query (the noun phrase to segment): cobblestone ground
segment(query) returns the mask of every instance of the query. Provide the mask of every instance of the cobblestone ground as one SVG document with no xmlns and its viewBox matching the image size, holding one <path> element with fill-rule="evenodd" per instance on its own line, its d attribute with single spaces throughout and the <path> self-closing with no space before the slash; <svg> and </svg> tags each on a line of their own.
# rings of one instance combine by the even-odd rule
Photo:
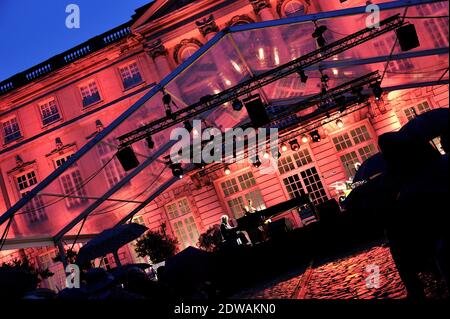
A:
<svg viewBox="0 0 450 319">
<path fill-rule="evenodd" d="M 331 261 L 312 267 L 301 273 L 292 273 L 237 294 L 232 298 L 241 299 L 286 299 L 290 298 L 305 299 L 401 299 L 406 297 L 406 291 L 397 271 L 388 247 L 376 246 L 356 254 Z M 438 299 L 449 295 L 442 283 L 431 276 L 423 274 L 422 278 L 426 287 L 427 296 L 434 299 Z M 373 266 L 377 266 L 379 271 L 379 282 L 373 282 L 371 289 L 367 284 L 367 278 L 374 273 L 369 271 Z"/>
</svg>

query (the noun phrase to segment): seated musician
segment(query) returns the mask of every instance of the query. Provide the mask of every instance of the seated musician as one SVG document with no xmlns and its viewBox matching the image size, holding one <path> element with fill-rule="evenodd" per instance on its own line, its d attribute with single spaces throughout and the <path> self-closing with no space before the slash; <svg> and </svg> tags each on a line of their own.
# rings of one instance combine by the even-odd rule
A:
<svg viewBox="0 0 450 319">
<path fill-rule="evenodd" d="M 232 227 L 229 223 L 229 216 L 225 215 L 224 214 L 221 218 L 221 223 L 220 228 L 222 236 L 226 242 L 235 243 L 239 245 L 247 244 L 251 245 L 251 242 L 249 237 L 248 236 L 247 232 L 237 230 L 236 227 Z"/>
<path fill-rule="evenodd" d="M 271 221 L 269 220 L 271 219 L 265 220 L 261 217 L 261 225 L 258 225 L 258 227 L 254 229 L 248 231 L 249 238 L 251 239 L 253 243 L 260 242 L 264 241 L 266 237 L 265 234 L 265 230 L 264 225 Z M 253 201 L 250 199 L 248 199 L 248 204 L 244 206 L 244 215 L 247 216 L 256 212 L 257 210 L 253 205 Z"/>
<path fill-rule="evenodd" d="M 248 199 L 248 205 L 245 205 L 244 207 L 244 211 L 245 215 L 248 215 L 255 212 L 256 210 L 256 209 L 253 205 L 253 201 L 250 199 Z"/>
</svg>

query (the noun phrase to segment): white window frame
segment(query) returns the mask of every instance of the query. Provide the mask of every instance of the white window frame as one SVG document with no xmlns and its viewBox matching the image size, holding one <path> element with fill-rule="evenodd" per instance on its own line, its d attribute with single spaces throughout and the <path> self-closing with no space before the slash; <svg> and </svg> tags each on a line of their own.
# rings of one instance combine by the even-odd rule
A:
<svg viewBox="0 0 450 319">
<path fill-rule="evenodd" d="M 97 144 L 96 149 L 98 157 L 102 165 L 105 165 L 107 161 L 109 161 L 108 165 L 104 168 L 103 172 L 106 180 L 109 186 L 112 187 L 115 185 L 126 176 L 126 173 L 115 155 L 116 150 L 111 146 L 114 145 L 111 138 L 105 142 L 101 141 L 101 142 Z M 106 153 L 101 153 L 100 147 L 106 149 Z M 128 182 L 125 186 L 131 185 Z"/>
<path fill-rule="evenodd" d="M 19 119 L 18 114 L 13 114 L 15 115 L 11 115 L 3 119 L 2 118 L 0 122 L 1 124 L 1 133 L 3 140 L 3 144 L 6 145 L 17 141 L 23 138 L 24 136 L 23 132 L 21 127 L 22 127 Z M 7 141 L 6 136 L 4 124 L 14 119 L 15 119 L 16 122 L 18 127 L 18 131 L 20 134 L 21 135 L 11 140 Z"/>
<path fill-rule="evenodd" d="M 346 168 L 340 157 L 350 154 L 354 152 L 356 155 L 359 163 L 362 163 L 365 159 L 362 158 L 359 150 L 365 147 L 370 147 L 370 145 L 374 145 L 374 152 L 371 154 L 373 155 L 380 151 L 377 142 L 377 136 L 370 123 L 368 120 L 363 120 L 342 129 L 336 131 L 330 134 L 330 140 L 336 152 L 336 155 L 346 177 L 349 178 L 351 177 L 350 172 L 355 170 L 355 168 Z M 365 126 L 370 137 L 366 140 L 362 142 L 355 144 L 354 139 L 349 132 L 364 126 Z M 337 150 L 333 140 L 336 136 L 340 136 L 347 133 L 350 138 L 352 145 L 344 149 Z"/>
<path fill-rule="evenodd" d="M 63 120 L 63 116 L 61 108 L 60 108 L 58 99 L 56 97 L 53 97 L 46 99 L 38 103 L 38 110 L 41 121 L 41 124 L 43 128 L 50 126 L 55 123 L 59 122 Z M 56 107 L 57 113 L 51 115 L 50 117 L 55 115 L 58 114 L 59 118 L 51 121 L 47 123 L 44 123 L 45 118 L 44 117 L 43 110 L 43 106 L 47 105 L 51 102 L 54 102 Z"/>
<path fill-rule="evenodd" d="M 415 114 L 418 115 L 419 115 L 425 112 L 419 110 L 419 105 L 421 105 L 425 103 L 428 105 L 429 110 L 433 110 L 433 106 L 431 102 L 427 99 L 425 99 L 412 105 L 408 105 L 408 106 L 402 108 L 401 113 L 401 114 L 403 118 L 403 124 L 405 124 L 409 121 L 415 117 L 408 118 L 408 114 L 407 116 L 406 112 L 412 109 L 414 109 Z"/>
<path fill-rule="evenodd" d="M 138 59 L 136 57 L 136 59 L 128 61 L 127 62 L 122 64 L 117 67 L 117 72 L 119 76 L 123 91 L 126 91 L 134 88 L 140 85 L 145 82 L 143 75 L 143 69 Z M 124 78 L 123 79 L 122 69 L 125 68 L 129 68 L 131 64 L 136 64 L 138 70 L 141 78 L 141 81 L 133 84 L 128 87 L 125 87 Z"/>
<path fill-rule="evenodd" d="M 167 204 L 165 206 L 166 215 L 172 232 L 178 240 L 180 247 L 185 248 L 191 245 L 196 247 L 201 230 L 194 215 L 194 211 L 190 202 L 188 198 L 185 196 L 174 200 Z M 179 203 L 186 202 L 189 212 L 182 213 L 172 217 L 170 212 L 169 207 L 175 204 L 178 212 L 179 208 Z M 187 240 L 183 240 L 182 236 L 180 232 L 178 232 L 177 226 L 180 222 L 183 226 Z M 193 225 L 195 226 L 195 230 L 190 233 L 187 228 L 186 220 L 193 221 Z M 195 236 L 191 237 L 191 233 Z M 197 235 L 195 239 L 194 237 Z"/>
<path fill-rule="evenodd" d="M 309 170 L 315 169 L 319 178 L 323 190 L 326 196 L 321 196 L 321 202 L 329 199 L 330 195 L 323 179 L 322 180 L 322 175 L 309 145 L 310 144 L 302 144 L 297 152 L 291 150 L 287 151 L 280 157 L 280 161 L 286 161 L 287 157 L 293 163 L 293 168 L 288 170 L 280 169 L 280 162 L 279 164 L 278 175 L 282 186 L 287 198 L 292 198 L 291 194 L 288 189 L 288 187 L 285 182 L 285 179 L 292 178 L 296 175 L 298 176 L 304 195 L 309 195 L 308 189 L 306 184 L 301 174 Z M 305 157 L 310 162 L 301 162 L 302 165 L 298 165 L 298 161 Z M 299 159 L 296 159 L 299 153 L 302 153 L 303 157 L 299 157 Z M 291 168 L 292 164 L 288 166 Z M 314 198 L 313 201 L 318 202 L 314 200 Z"/>
<path fill-rule="evenodd" d="M 74 174 L 77 174 L 76 178 L 80 178 L 79 182 L 82 183 L 83 179 L 81 171 L 76 163 L 71 166 L 62 174 L 59 177 L 60 186 L 63 194 L 65 194 L 66 190 L 63 179 L 70 179 L 71 186 L 75 189 L 79 183 L 75 179 Z M 81 198 L 67 197 L 65 199 L 66 207 L 69 209 L 76 209 L 88 203 L 87 198 Z M 65 160 L 61 164 L 61 165 L 70 157 L 76 152 L 72 150 L 51 158 L 53 164 L 56 170 L 60 166 L 57 162 L 61 160 Z M 82 185 L 81 189 L 71 192 L 71 196 L 87 197 L 86 185 Z"/>
<path fill-rule="evenodd" d="M 20 200 L 23 197 L 33 189 L 39 182 L 39 177 L 37 172 L 37 168 L 33 165 L 30 166 L 20 172 L 15 173 L 12 177 Z M 45 208 L 45 204 L 40 195 L 36 195 L 23 209 L 24 214 L 26 220 L 29 225 L 36 225 L 43 221 L 49 220 Z M 23 176 L 27 176 L 27 180 L 28 186 L 21 189 L 19 182 L 19 178 Z M 29 184 L 30 177 L 29 179 L 27 175 L 31 173 L 34 173 L 35 184 Z M 31 208 L 36 211 L 36 207 L 42 207 L 42 210 L 39 211 L 27 212 L 27 206 L 32 206 Z"/>
<path fill-rule="evenodd" d="M 247 169 L 240 170 L 231 175 L 219 179 L 215 181 L 215 186 L 226 208 L 228 215 L 235 219 L 242 217 L 244 213 L 242 208 L 241 214 L 236 215 L 237 211 L 234 211 L 230 206 L 230 201 L 238 201 L 245 206 L 251 194 L 255 194 L 255 192 L 258 192 L 260 201 L 259 206 L 253 199 L 254 206 L 257 210 L 261 210 L 266 208 L 265 201 L 256 179 L 254 172 L 249 168 L 245 168 Z M 235 186 L 237 189 L 234 193 L 230 194 L 227 193 L 222 186 L 223 183 L 230 183 L 234 185 L 233 181 L 235 181 Z M 244 182 L 245 187 L 243 188 L 239 179 L 239 178 L 251 174 L 255 183 L 253 185 L 247 178 L 245 184 Z"/>
<path fill-rule="evenodd" d="M 96 78 L 92 78 L 88 80 L 81 83 L 77 86 L 81 102 L 82 109 L 85 110 L 91 108 L 91 107 L 100 103 L 103 101 L 103 97 L 99 83 L 99 82 Z M 88 88 L 91 95 L 90 95 L 92 98 L 93 94 L 89 85 L 93 83 L 95 83 L 95 87 L 96 87 L 99 98 L 98 100 L 86 105 L 83 104 L 84 97 L 83 96 L 83 88 Z"/>
</svg>

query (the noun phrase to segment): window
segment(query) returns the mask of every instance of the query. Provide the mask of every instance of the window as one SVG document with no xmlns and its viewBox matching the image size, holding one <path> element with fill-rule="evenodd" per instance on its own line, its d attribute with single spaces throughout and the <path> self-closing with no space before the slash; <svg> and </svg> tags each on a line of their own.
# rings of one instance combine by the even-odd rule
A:
<svg viewBox="0 0 450 319">
<path fill-rule="evenodd" d="M 56 257 L 56 250 L 53 251 L 49 252 L 48 252 L 38 256 L 38 262 L 41 270 L 43 270 L 51 267 L 54 263 L 53 259 Z"/>
<path fill-rule="evenodd" d="M 337 136 L 332 139 L 337 151 L 340 151 L 352 146 L 349 135 L 346 133 L 343 134 L 338 136 Z"/>
<path fill-rule="evenodd" d="M 196 246 L 197 240 L 198 242 L 199 232 L 189 205 L 187 198 L 184 198 L 167 205 L 166 208 L 169 220 L 171 221 L 172 228 L 179 243 L 183 248 L 190 246 Z"/>
<path fill-rule="evenodd" d="M 14 117 L 2 122 L 2 125 L 4 137 L 4 143 L 6 144 L 16 140 L 22 137 L 22 135 L 20 129 L 19 124 L 16 117 Z"/>
<path fill-rule="evenodd" d="M 334 142 L 335 147 L 338 152 L 349 148 L 353 146 L 369 140 L 371 137 L 365 125 L 353 129 L 349 131 L 351 132 L 346 132 L 336 136 L 332 138 L 333 144 Z"/>
<path fill-rule="evenodd" d="M 76 208 L 86 203 L 87 201 L 86 197 L 86 193 L 80 171 L 77 165 L 73 165 L 67 169 L 65 173 L 60 176 L 60 180 L 63 192 L 66 196 L 66 206 L 69 208 Z M 69 159 L 72 154 L 68 154 L 54 160 L 56 168 L 62 165 Z"/>
<path fill-rule="evenodd" d="M 45 207 L 42 199 L 40 195 L 36 195 L 27 203 L 23 209 L 23 212 L 28 223 L 35 224 L 48 219 L 45 211 Z M 21 196 L 22 197 L 26 196 L 34 187 L 38 182 L 36 174 L 34 170 L 29 171 L 16 176 L 15 178 L 17 185 L 18 190 Z"/>
<path fill-rule="evenodd" d="M 397 42 L 398 43 L 396 35 L 395 34 L 383 40 L 374 41 L 374 45 L 375 51 L 379 56 L 387 56 L 390 54 L 392 46 Z M 407 70 L 412 69 L 414 66 L 410 59 L 402 59 L 394 60 L 390 61 L 387 70 L 389 72 L 395 72 Z"/>
<path fill-rule="evenodd" d="M 432 109 L 427 101 L 423 101 L 425 102 L 420 103 L 415 106 L 408 107 L 404 109 L 403 110 L 403 111 L 408 121 L 412 119 L 418 115 L 429 111 Z"/>
<path fill-rule="evenodd" d="M 308 164 L 312 162 L 312 158 L 308 150 L 306 149 L 302 149 L 296 153 L 293 154 L 294 159 L 298 167 L 300 167 Z"/>
<path fill-rule="evenodd" d="M 241 218 L 244 214 L 245 206 L 247 205 L 249 200 L 251 200 L 253 207 L 257 210 L 261 210 L 266 208 L 266 207 L 259 189 L 255 189 L 255 190 L 247 193 L 247 194 L 233 198 L 227 201 L 228 206 L 230 210 L 235 218 Z"/>
<path fill-rule="evenodd" d="M 289 195 L 291 198 L 305 196 L 307 193 L 315 203 L 320 203 L 326 200 L 327 196 L 319 175 L 316 168 L 313 165 L 313 159 L 308 148 L 302 147 L 299 151 L 295 152 L 290 155 L 285 156 L 280 159 L 278 167 L 280 175 L 285 175 L 294 170 L 298 170 L 298 172 L 289 176 L 283 178 L 283 182 Z M 289 163 L 287 165 L 283 163 Z"/>
<path fill-rule="evenodd" d="M 266 208 L 260 191 L 257 187 L 256 181 L 252 172 L 247 172 L 220 183 L 226 202 L 230 211 L 235 218 L 239 218 L 243 216 L 244 212 L 244 208 L 251 199 L 253 207 L 257 210 L 261 210 Z"/>
<path fill-rule="evenodd" d="M 292 0 L 293 1 L 288 1 L 284 7 L 284 13 L 286 17 L 296 16 L 305 14 L 305 6 L 300 1 Z"/>
<path fill-rule="evenodd" d="M 252 187 L 256 185 L 256 181 L 255 180 L 252 172 L 249 172 L 238 176 L 238 180 L 242 191 L 243 190 L 244 190 Z"/>
<path fill-rule="evenodd" d="M 199 233 L 193 217 L 192 216 L 184 218 L 179 220 L 172 223 L 175 234 L 183 248 L 187 248 L 189 246 L 196 246 L 199 237 Z"/>
<path fill-rule="evenodd" d="M 304 148 L 296 152 L 291 155 L 288 155 L 283 157 L 279 159 L 279 163 L 278 167 L 280 174 L 284 174 L 297 168 L 301 168 L 301 167 L 312 163 L 314 161 L 313 160 L 308 149 Z"/>
<path fill-rule="evenodd" d="M 223 192 L 226 197 L 231 195 L 239 191 L 239 189 L 237 185 L 236 181 L 233 177 L 233 179 L 222 182 L 221 185 Z"/>
<path fill-rule="evenodd" d="M 185 198 L 168 205 L 167 208 L 169 219 L 174 219 L 187 214 L 191 213 L 191 212 L 188 201 L 186 198 Z"/>
<path fill-rule="evenodd" d="M 278 163 L 278 167 L 280 174 L 284 174 L 290 171 L 295 169 L 294 163 L 291 156 L 285 156 L 287 157 L 280 158 Z"/>
<path fill-rule="evenodd" d="M 88 83 L 88 84 L 80 86 L 80 91 L 82 98 L 82 103 L 84 108 L 96 103 L 97 102 L 101 100 L 97 85 L 95 81 L 92 81 Z"/>
<path fill-rule="evenodd" d="M 299 173 L 283 178 L 283 182 L 285 185 L 289 195 L 292 198 L 304 196 L 308 194 L 313 202 L 317 204 L 321 203 L 327 200 L 327 195 L 324 188 L 319 175 L 316 168 L 314 166 Z"/>
<path fill-rule="evenodd" d="M 122 80 L 124 88 L 127 89 L 132 87 L 142 82 L 143 81 L 139 70 L 136 62 L 133 62 L 119 69 L 119 70 Z"/>
<path fill-rule="evenodd" d="M 332 140 L 338 153 L 338 156 L 341 162 L 347 177 L 353 177 L 356 171 L 355 164 L 363 162 L 371 156 L 378 152 L 377 151 L 376 147 L 368 130 L 366 125 L 362 125 L 332 138 Z"/>
<path fill-rule="evenodd" d="M 53 99 L 39 105 L 41 115 L 42 119 L 42 122 L 44 126 L 60 120 L 61 118 L 55 99 Z"/>
<path fill-rule="evenodd" d="M 424 21 L 424 25 L 428 33 L 429 38 L 433 41 L 434 45 L 439 48 L 448 46 L 448 21 L 444 21 L 444 19 L 439 19 L 439 21 L 435 21 L 434 19 L 428 19 Z"/>
<path fill-rule="evenodd" d="M 360 127 L 359 127 L 350 131 L 351 136 L 353 140 L 354 144 L 359 144 L 370 139 L 370 136 L 367 130 L 366 126 L 362 126 Z"/>
<path fill-rule="evenodd" d="M 112 187 L 115 185 L 126 176 L 126 174 L 122 166 L 115 155 L 117 149 L 114 146 L 114 142 L 111 138 L 106 141 L 103 141 L 97 144 L 97 152 L 102 165 L 106 165 L 103 170 L 107 181 L 109 186 Z"/>
</svg>

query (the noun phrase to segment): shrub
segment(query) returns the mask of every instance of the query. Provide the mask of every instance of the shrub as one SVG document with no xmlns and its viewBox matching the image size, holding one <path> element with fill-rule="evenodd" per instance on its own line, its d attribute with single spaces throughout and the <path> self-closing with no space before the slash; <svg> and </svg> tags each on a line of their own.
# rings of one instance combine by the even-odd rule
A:
<svg viewBox="0 0 450 319">
<path fill-rule="evenodd" d="M 165 231 L 165 225 L 162 226 L 161 230 L 153 231 L 151 230 L 147 231 L 143 237 L 137 241 L 135 250 L 138 254 L 138 256 L 143 257 L 147 256 L 151 259 L 152 263 L 156 264 L 163 261 L 172 256 L 176 254 L 178 250 L 178 240 L 167 235 Z"/>
</svg>

